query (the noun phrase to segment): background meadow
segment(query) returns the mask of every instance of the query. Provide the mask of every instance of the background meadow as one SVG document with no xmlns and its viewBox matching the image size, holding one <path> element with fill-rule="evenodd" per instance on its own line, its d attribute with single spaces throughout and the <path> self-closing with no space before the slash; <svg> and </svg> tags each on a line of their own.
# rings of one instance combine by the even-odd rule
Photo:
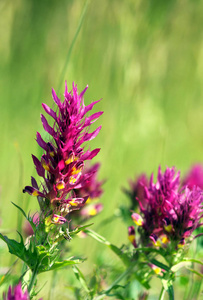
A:
<svg viewBox="0 0 203 300">
<path fill-rule="evenodd" d="M 173 1 L 105 0 L 101 1 L 63 0 L 58 1 L 20 0 L 12 1 L 0 0 L 0 30 L 1 110 L 0 125 L 1 131 L 0 164 L 0 198 L 1 228 L 11 237 L 16 235 L 16 226 L 20 229 L 22 221 L 11 201 L 21 205 L 27 213 L 37 209 L 37 200 L 22 192 L 23 187 L 30 184 L 30 176 L 36 174 L 30 154 L 40 155 L 35 139 L 36 131 L 43 132 L 39 114 L 43 111 L 41 105 L 42 101 L 52 107 L 51 87 L 63 97 L 65 79 L 70 90 L 73 81 L 78 84 L 79 91 L 83 90 L 88 83 L 89 88 L 85 95 L 85 105 L 102 97 L 101 102 L 95 106 L 94 111 L 102 110 L 104 113 L 94 126 L 102 124 L 102 130 L 95 140 L 89 143 L 90 148 L 101 147 L 101 151 L 93 162 L 101 162 L 100 179 L 105 179 L 104 192 L 101 200 L 104 205 L 104 211 L 93 219 L 94 224 L 92 228 L 118 246 L 128 242 L 126 225 L 116 216 L 119 205 L 129 205 L 129 201 L 120 189 L 128 186 L 128 179 L 142 172 L 149 174 L 156 172 L 160 164 L 164 170 L 166 166 L 175 166 L 184 174 L 194 162 L 203 162 L 203 25 L 202 21 L 203 9 L 203 2 L 187 0 Z M 83 239 L 75 238 L 70 245 L 72 254 L 89 258 L 81 267 L 86 275 L 91 273 L 97 264 L 103 266 L 108 263 L 117 266 L 118 260 L 106 247 L 89 238 Z M 65 295 L 66 299 L 74 299 L 68 286 L 77 284 L 70 268 L 57 273 L 57 280 L 54 292 L 55 297 L 61 297 Z M 40 275 L 41 281 L 45 285 L 40 294 L 44 300 L 56 298 L 47 296 L 51 284 L 50 275 L 46 276 Z M 0 257 L 1 267 L 5 268 L 14 260 L 5 250 L 5 254 Z M 156 299 L 156 292 L 160 290 L 160 286 L 154 286 L 154 296 L 149 299 Z M 110 220 L 114 214 L 114 219 L 108 222 L 103 220 Z M 14 271 L 18 274 L 20 267 Z"/>
</svg>

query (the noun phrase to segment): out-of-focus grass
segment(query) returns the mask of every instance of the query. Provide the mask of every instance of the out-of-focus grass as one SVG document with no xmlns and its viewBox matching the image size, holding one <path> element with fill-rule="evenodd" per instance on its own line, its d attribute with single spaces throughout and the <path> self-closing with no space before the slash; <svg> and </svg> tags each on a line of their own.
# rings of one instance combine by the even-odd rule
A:
<svg viewBox="0 0 203 300">
<path fill-rule="evenodd" d="M 91 142 L 91 147 L 102 147 L 101 152 L 95 160 L 102 162 L 100 178 L 106 178 L 105 191 L 103 198 L 104 210 L 94 221 L 93 228 L 118 245 L 127 242 L 127 234 L 125 226 L 118 220 L 104 227 L 98 226 L 102 220 L 112 215 L 119 204 L 127 202 L 120 188 L 127 185 L 127 179 L 140 172 L 157 172 L 158 164 L 178 167 L 182 172 L 186 171 L 192 162 L 202 161 L 203 137 L 202 131 L 203 125 L 203 59 L 202 26 L 203 2 L 187 0 L 181 1 L 139 1 L 97 0 L 89 1 L 84 22 L 73 48 L 62 85 L 66 78 L 70 89 L 73 80 L 77 83 L 80 91 L 88 84 L 90 86 L 85 97 L 85 104 L 97 99 L 104 98 L 95 108 L 95 112 L 102 109 L 105 113 L 96 124 L 102 123 L 103 129 L 97 138 Z M 1 78 L 1 153 L 0 157 L 1 171 L 0 175 L 1 195 L 1 215 L 3 228 L 16 228 L 17 214 L 10 201 L 20 203 L 26 210 L 37 208 L 36 199 L 22 194 L 22 188 L 30 182 L 30 176 L 35 174 L 30 153 L 38 154 L 38 149 L 34 140 L 36 130 L 42 130 L 39 116 L 42 111 L 41 102 L 52 105 L 51 87 L 58 88 L 59 81 L 70 46 L 75 34 L 85 3 L 80 0 L 69 1 L 61 0 L 28 1 L 24 0 L 8 1 L 2 0 L 0 4 L 0 29 L 1 33 L 0 56 Z M 71 243 L 78 254 L 78 243 L 89 259 L 85 268 L 90 269 L 91 262 L 95 261 L 94 255 L 96 251 L 107 259 L 116 259 L 107 252 L 105 248 L 88 239 Z M 60 87 L 60 94 L 63 95 L 64 88 Z"/>
</svg>

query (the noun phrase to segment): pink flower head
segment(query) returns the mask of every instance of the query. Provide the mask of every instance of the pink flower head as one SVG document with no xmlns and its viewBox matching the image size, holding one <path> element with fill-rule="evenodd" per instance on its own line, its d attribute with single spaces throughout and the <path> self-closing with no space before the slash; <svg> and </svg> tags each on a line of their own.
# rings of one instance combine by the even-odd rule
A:
<svg viewBox="0 0 203 300">
<path fill-rule="evenodd" d="M 87 87 L 78 95 L 77 86 L 73 82 L 72 91 L 68 92 L 67 84 L 65 84 L 64 103 L 58 98 L 54 90 L 52 90 L 53 99 L 57 107 L 57 112 L 53 110 L 45 104 L 42 105 L 46 113 L 54 119 L 54 123 L 51 127 L 43 114 L 41 117 L 42 123 L 46 132 L 50 135 L 51 139 L 47 142 L 42 139 L 41 135 L 37 131 L 37 136 L 36 141 L 43 150 L 43 154 L 40 160 L 33 155 L 33 160 L 37 173 L 43 179 L 42 183 L 38 185 L 35 179 L 32 177 L 32 186 L 26 186 L 23 191 L 38 197 L 41 210 L 44 216 L 53 215 L 60 217 L 64 217 L 73 210 L 81 208 L 87 200 L 87 197 L 77 197 L 75 191 L 84 187 L 92 176 L 92 170 L 83 174 L 83 170 L 86 160 L 90 160 L 96 156 L 100 149 L 89 150 L 85 150 L 84 144 L 96 137 L 102 127 L 100 126 L 89 134 L 90 125 L 94 122 L 101 116 L 102 112 L 98 112 L 87 117 L 87 114 L 99 100 L 85 106 L 83 98 L 86 91 Z"/>
<path fill-rule="evenodd" d="M 190 190 L 191 188 L 192 190 L 193 186 L 197 186 L 203 189 L 203 165 L 199 164 L 197 164 L 192 166 L 188 173 L 183 180 L 183 185 L 187 185 Z"/>
<path fill-rule="evenodd" d="M 141 174 L 133 180 L 129 180 L 129 186 L 130 186 L 129 190 L 125 189 L 123 189 L 124 191 L 129 197 L 131 201 L 131 209 L 136 209 L 136 208 L 138 204 L 137 200 L 139 199 L 140 202 L 142 202 L 142 205 L 146 205 L 144 203 L 144 199 L 145 187 L 148 186 L 148 179 L 146 175 L 147 174 Z"/>
<path fill-rule="evenodd" d="M 3 296 L 3 300 L 28 300 L 30 299 L 27 289 L 24 293 L 22 290 L 21 283 L 19 283 L 19 284 L 12 288 L 10 285 L 7 296 L 6 295 L 4 292 Z"/>
<path fill-rule="evenodd" d="M 144 245 L 151 244 L 158 247 L 162 246 L 166 247 L 172 240 L 176 248 L 178 244 L 183 243 L 183 240 L 190 236 L 195 229 L 200 226 L 199 222 L 202 216 L 202 207 L 203 193 L 199 188 L 195 187 L 191 190 L 186 187 L 184 188 L 180 188 L 179 179 L 180 173 L 176 173 L 174 168 L 167 168 L 165 172 L 162 174 L 160 166 L 158 172 L 157 182 L 153 184 L 153 173 L 151 177 L 149 187 L 145 186 L 145 193 L 144 200 L 146 204 L 145 208 L 139 201 L 140 215 L 134 212 L 132 216 L 133 221 L 139 223 L 139 228 L 141 244 Z"/>
</svg>

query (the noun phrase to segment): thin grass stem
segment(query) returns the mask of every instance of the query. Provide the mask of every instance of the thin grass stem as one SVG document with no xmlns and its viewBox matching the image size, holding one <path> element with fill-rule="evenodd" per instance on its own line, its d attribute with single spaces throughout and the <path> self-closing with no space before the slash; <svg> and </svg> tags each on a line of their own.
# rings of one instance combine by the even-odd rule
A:
<svg viewBox="0 0 203 300">
<path fill-rule="evenodd" d="M 66 71 L 69 61 L 71 54 L 77 38 L 82 26 L 87 9 L 89 2 L 89 0 L 87 0 L 84 6 L 76 31 L 70 46 L 68 50 L 68 51 L 64 65 L 63 69 L 61 73 L 60 80 L 59 78 L 58 91 L 57 89 L 58 93 L 59 93 L 61 85 L 62 85 Z"/>
</svg>

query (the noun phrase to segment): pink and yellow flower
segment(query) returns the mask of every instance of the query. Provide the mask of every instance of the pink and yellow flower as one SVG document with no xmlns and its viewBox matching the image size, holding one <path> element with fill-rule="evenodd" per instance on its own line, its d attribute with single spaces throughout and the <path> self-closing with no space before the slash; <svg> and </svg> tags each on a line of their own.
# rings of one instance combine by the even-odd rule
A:
<svg viewBox="0 0 203 300">
<path fill-rule="evenodd" d="M 155 184 L 153 181 L 153 174 L 152 174 L 149 185 L 144 187 L 145 189 L 144 200 L 145 206 L 142 205 L 143 201 L 138 200 L 140 213 L 132 213 L 132 220 L 139 226 L 140 240 L 141 245 L 144 246 L 152 244 L 156 247 L 167 247 L 172 241 L 176 250 L 180 245 L 184 245 L 187 240 L 191 239 L 193 231 L 201 225 L 200 220 L 203 213 L 202 205 L 203 197 L 203 193 L 201 189 L 195 186 L 191 189 L 186 186 L 181 188 L 180 181 L 180 172 L 176 173 L 174 168 L 167 168 L 163 175 L 159 166 L 157 181 Z"/>
<path fill-rule="evenodd" d="M 102 127 L 100 126 L 89 134 L 89 129 L 92 123 L 96 121 L 101 116 L 102 112 L 97 112 L 89 116 L 87 114 L 99 100 L 85 106 L 83 100 L 87 87 L 78 95 L 77 86 L 73 83 L 72 91 L 68 92 L 67 83 L 65 86 L 64 103 L 58 98 L 54 90 L 52 90 L 53 99 L 57 107 L 57 111 L 53 110 L 45 104 L 42 105 L 46 113 L 53 118 L 54 123 L 51 127 L 44 115 L 41 115 L 42 124 L 46 132 L 52 137 L 47 143 L 37 131 L 37 136 L 36 140 L 38 144 L 43 150 L 43 154 L 40 159 L 33 155 L 33 161 L 38 175 L 42 178 L 42 182 L 38 183 L 32 176 L 32 186 L 26 186 L 23 191 L 37 197 L 41 210 L 41 215 L 44 219 L 51 215 L 52 222 L 57 224 L 65 221 L 64 220 L 71 211 L 81 209 L 90 195 L 77 196 L 88 184 L 93 176 L 94 170 L 90 170 L 84 173 L 83 170 L 86 160 L 91 160 L 97 155 L 100 149 L 89 150 L 85 150 L 85 143 L 95 138 Z"/>
</svg>

